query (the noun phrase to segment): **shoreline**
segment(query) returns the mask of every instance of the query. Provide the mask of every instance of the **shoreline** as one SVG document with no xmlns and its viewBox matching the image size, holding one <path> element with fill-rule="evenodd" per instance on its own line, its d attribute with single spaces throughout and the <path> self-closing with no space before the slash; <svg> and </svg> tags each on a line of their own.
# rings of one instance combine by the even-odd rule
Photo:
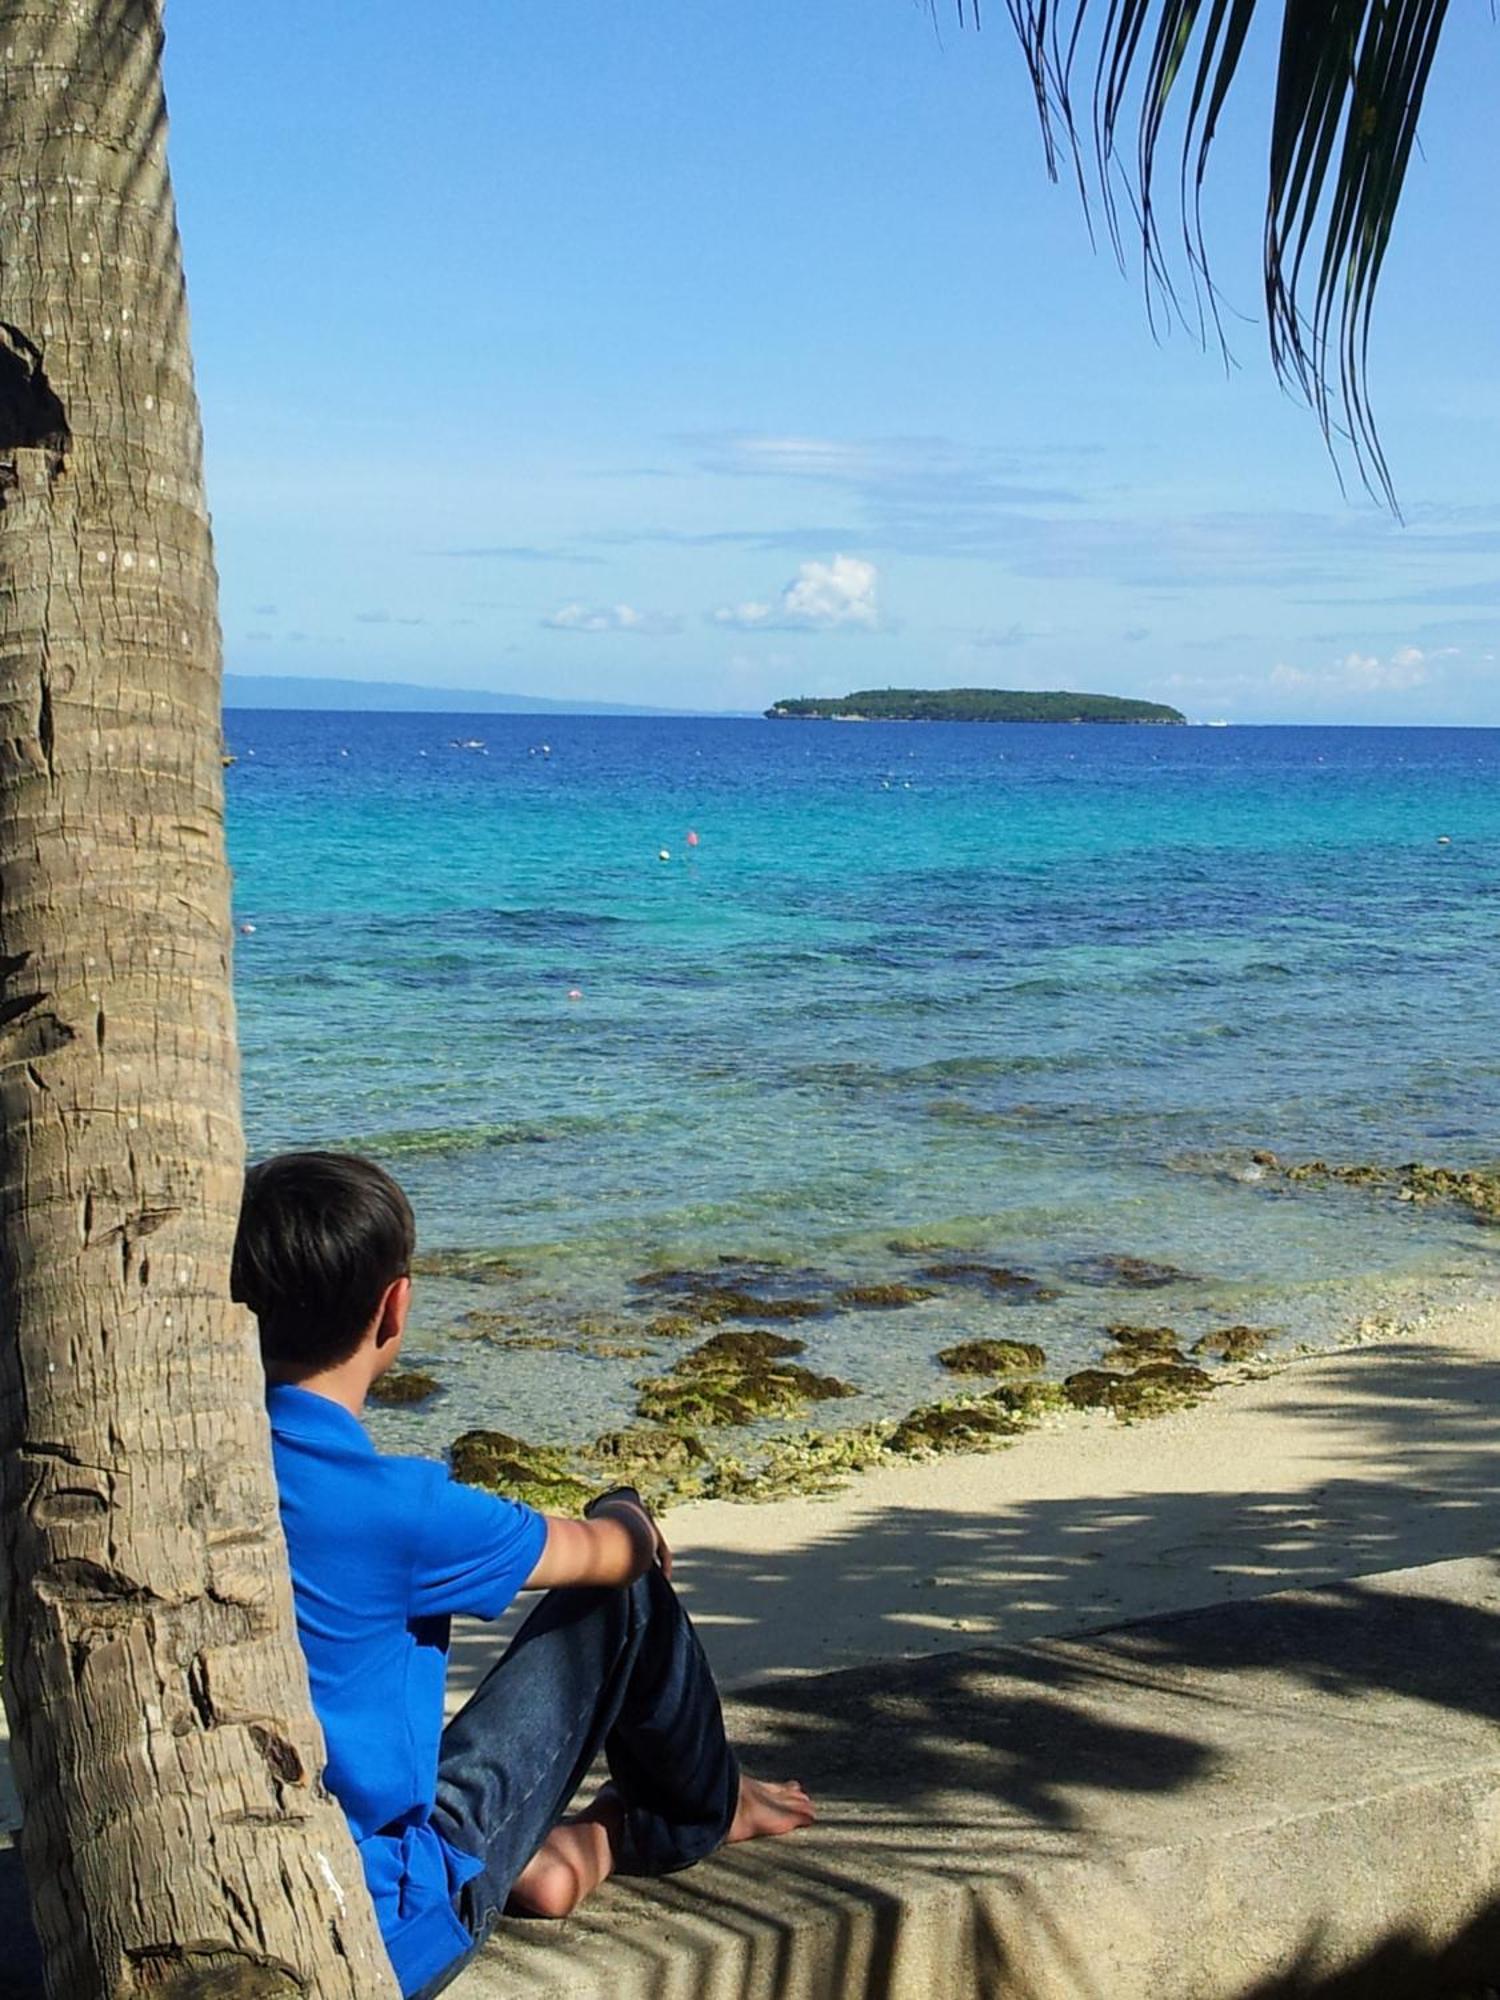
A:
<svg viewBox="0 0 1500 2000">
<path fill-rule="evenodd" d="M 723 1683 L 734 1687 L 766 1677 L 1084 1631 L 1349 1577 L 1489 1552 L 1500 1545 L 1500 1466 L 1492 1447 L 1500 1411 L 1500 1299 L 1480 1295 L 1397 1328 L 1354 1336 L 1337 1348 L 1244 1368 L 1195 1405 L 1136 1424 L 1082 1411 L 1049 1420 L 996 1451 L 881 1464 L 828 1497 L 689 1502 L 665 1513 L 679 1584 Z M 457 1699 L 494 1655 L 495 1633 L 468 1626 L 455 1633 L 453 1691 Z"/>
<path fill-rule="evenodd" d="M 1394 1328 L 1349 1337 L 1342 1346 L 1243 1368 L 1207 1399 L 1153 1420 L 1127 1424 L 1106 1413 L 1070 1413 L 1029 1431 L 1002 1450 L 881 1464 L 827 1497 L 687 1503 L 663 1515 L 676 1557 L 674 1575 L 722 1684 L 729 1689 L 784 1675 L 1093 1631 L 1159 1615 L 1500 1550 L 1500 1463 L 1492 1445 L 1500 1419 L 1500 1297 L 1479 1294 Z M 495 1625 L 456 1621 L 448 1693 L 450 1711 L 462 1703 L 534 1600 L 526 1600 Z M 17 1825 L 6 1729 L 0 1717 L 0 1830 Z"/>
</svg>

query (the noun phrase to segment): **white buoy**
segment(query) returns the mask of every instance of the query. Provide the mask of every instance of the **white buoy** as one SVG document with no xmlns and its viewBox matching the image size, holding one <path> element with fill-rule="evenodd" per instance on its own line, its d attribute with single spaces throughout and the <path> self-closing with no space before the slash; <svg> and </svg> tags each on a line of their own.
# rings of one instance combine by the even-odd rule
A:
<svg viewBox="0 0 1500 2000">
<path fill-rule="evenodd" d="M 659 850 L 659 860 L 664 863 L 671 861 L 671 854 L 669 849 L 664 847 Z"/>
</svg>

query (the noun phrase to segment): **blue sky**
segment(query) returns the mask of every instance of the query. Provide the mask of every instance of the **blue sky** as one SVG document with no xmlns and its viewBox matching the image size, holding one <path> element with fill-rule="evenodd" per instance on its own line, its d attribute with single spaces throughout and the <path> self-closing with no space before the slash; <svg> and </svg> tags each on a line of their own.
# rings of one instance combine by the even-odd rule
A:
<svg viewBox="0 0 1500 2000">
<path fill-rule="evenodd" d="M 1493 127 L 1500 31 L 1480 8 L 1453 11 L 1379 311 L 1372 382 L 1406 523 L 1339 489 L 1313 421 L 1271 382 L 1257 305 L 1268 51 L 1262 48 L 1221 143 L 1208 209 L 1235 367 L 1178 333 L 1154 339 L 1137 280 L 1091 248 L 1075 192 L 1047 182 L 1024 72 L 998 5 L 981 35 L 935 26 L 916 0 L 773 0 L 769 3 L 451 0 L 433 13 L 371 0 L 353 17 L 323 0 L 171 10 L 168 85 L 231 668 L 710 708 L 760 708 L 776 697 L 884 685 L 1071 686 L 1169 700 L 1201 720 L 1500 723 L 1500 322 L 1493 311 Z"/>
</svg>

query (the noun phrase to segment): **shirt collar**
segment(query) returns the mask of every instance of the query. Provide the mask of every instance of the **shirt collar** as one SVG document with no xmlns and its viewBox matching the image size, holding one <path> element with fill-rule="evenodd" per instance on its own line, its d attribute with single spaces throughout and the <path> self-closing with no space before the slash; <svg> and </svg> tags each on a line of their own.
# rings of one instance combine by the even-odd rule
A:
<svg viewBox="0 0 1500 2000">
<path fill-rule="evenodd" d="M 330 1398 L 296 1385 L 268 1384 L 266 1400 L 272 1430 L 276 1434 L 318 1443 L 338 1444 L 346 1448 L 361 1448 L 374 1455 L 375 1448 L 363 1426 L 353 1414 Z"/>
</svg>

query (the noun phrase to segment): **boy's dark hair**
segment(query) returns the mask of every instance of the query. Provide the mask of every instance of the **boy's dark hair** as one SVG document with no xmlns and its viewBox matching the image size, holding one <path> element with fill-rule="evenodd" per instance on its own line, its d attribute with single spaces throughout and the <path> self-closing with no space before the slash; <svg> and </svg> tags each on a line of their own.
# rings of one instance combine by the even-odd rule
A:
<svg viewBox="0 0 1500 2000">
<path fill-rule="evenodd" d="M 247 1174 L 231 1273 L 231 1296 L 256 1314 L 264 1361 L 309 1369 L 334 1366 L 352 1356 L 392 1280 L 408 1275 L 415 1243 L 415 1224 L 410 1204 L 398 1184 L 377 1165 L 360 1157 L 323 1152 L 283 1154 L 253 1166 Z"/>
</svg>

